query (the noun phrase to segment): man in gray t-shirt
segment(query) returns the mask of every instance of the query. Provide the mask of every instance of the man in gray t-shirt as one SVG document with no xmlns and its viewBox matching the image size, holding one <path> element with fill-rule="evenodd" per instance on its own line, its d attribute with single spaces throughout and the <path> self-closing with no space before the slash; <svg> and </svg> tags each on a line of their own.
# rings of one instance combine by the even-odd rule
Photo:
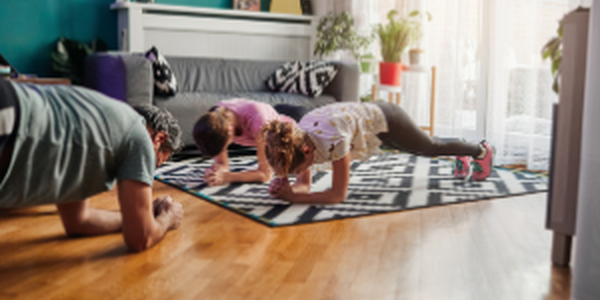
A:
<svg viewBox="0 0 600 300">
<path fill-rule="evenodd" d="M 153 171 L 181 146 L 179 126 L 169 113 L 150 105 L 133 108 L 125 104 L 88 89 L 77 87 L 22 84 L 0 80 L 0 107 L 12 108 L 14 117 L 1 119 L 7 114 L 0 114 L 0 124 L 5 124 L 3 131 L 5 142 L 0 145 L 0 208 L 13 208 L 55 203 L 68 235 L 95 235 L 122 231 L 128 247 L 135 251 L 141 251 L 159 242 L 169 230 L 180 226 L 183 215 L 183 207 L 168 196 L 152 201 Z M 116 180 L 118 185 L 118 198 L 121 208 L 120 213 L 87 207 L 87 198 L 112 188 Z"/>
</svg>

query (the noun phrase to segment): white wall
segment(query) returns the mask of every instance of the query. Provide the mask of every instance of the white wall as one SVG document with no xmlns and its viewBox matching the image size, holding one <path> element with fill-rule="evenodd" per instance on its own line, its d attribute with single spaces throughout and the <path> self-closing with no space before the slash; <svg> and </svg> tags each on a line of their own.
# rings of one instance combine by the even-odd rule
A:
<svg viewBox="0 0 600 300">
<path fill-rule="evenodd" d="M 577 229 L 574 272 L 572 287 L 572 298 L 578 300 L 595 300 L 600 299 L 600 183 L 600 134 L 598 130 L 600 126 L 600 87 L 598 83 L 600 79 L 600 7 L 591 7 L 587 59 L 586 82 L 583 123 L 582 145 L 577 220 Z"/>
</svg>

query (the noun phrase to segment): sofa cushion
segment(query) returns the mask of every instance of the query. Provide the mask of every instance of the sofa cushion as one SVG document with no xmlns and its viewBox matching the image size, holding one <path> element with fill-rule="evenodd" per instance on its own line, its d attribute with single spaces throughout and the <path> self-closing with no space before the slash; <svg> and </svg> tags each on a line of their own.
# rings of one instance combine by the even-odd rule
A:
<svg viewBox="0 0 600 300">
<path fill-rule="evenodd" d="M 153 47 L 145 53 L 145 57 L 149 59 L 152 63 L 153 70 L 154 74 L 154 94 L 157 96 L 171 96 L 175 95 L 177 88 L 177 82 L 176 78 L 173 74 L 169 65 L 167 61 L 162 54 L 160 54 L 156 48 L 157 47 Z"/>
<path fill-rule="evenodd" d="M 89 57 L 85 59 L 84 74 L 84 85 L 89 88 L 93 89 L 113 98 L 123 101 L 127 100 L 126 95 L 126 69 L 121 56 L 115 55 L 108 53 L 96 53 L 93 58 Z"/>
<path fill-rule="evenodd" d="M 242 60 L 211 58 L 187 57 L 167 56 L 166 59 L 168 60 L 173 72 L 178 79 L 178 90 L 183 93 L 188 92 L 265 92 L 269 91 L 263 81 L 276 70 L 284 61 L 262 61 Z"/>
<path fill-rule="evenodd" d="M 307 62 L 293 61 L 285 64 L 277 69 L 266 81 L 267 85 L 272 91 L 306 95 L 310 97 L 319 96 L 325 88 L 334 78 L 338 71 L 336 65 L 330 62 L 322 61 L 313 61 Z"/>
<path fill-rule="evenodd" d="M 153 96 L 154 77 L 153 76 L 152 63 L 144 57 L 140 55 L 123 55 L 121 57 L 124 64 L 127 76 L 126 81 L 126 97 L 128 104 L 133 105 L 150 104 L 152 100 Z"/>
</svg>

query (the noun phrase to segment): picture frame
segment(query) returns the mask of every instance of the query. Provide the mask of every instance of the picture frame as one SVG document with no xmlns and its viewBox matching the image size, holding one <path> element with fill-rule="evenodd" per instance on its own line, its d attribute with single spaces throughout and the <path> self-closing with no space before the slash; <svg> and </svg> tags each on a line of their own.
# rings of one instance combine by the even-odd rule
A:
<svg viewBox="0 0 600 300">
<path fill-rule="evenodd" d="M 237 10 L 256 11 L 260 11 L 260 0 L 234 0 L 233 3 L 233 9 Z"/>
</svg>

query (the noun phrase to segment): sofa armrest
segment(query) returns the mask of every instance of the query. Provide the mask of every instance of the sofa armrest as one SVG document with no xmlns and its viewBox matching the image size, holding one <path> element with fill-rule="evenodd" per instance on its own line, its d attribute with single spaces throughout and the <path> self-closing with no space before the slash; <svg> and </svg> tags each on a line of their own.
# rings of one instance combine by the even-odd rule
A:
<svg viewBox="0 0 600 300">
<path fill-rule="evenodd" d="M 84 82 L 85 86 L 96 90 L 116 99 L 124 101 L 131 105 L 146 104 L 152 104 L 153 94 L 153 74 L 151 62 L 142 56 L 128 53 L 96 53 L 87 57 L 85 61 L 85 71 Z"/>
<path fill-rule="evenodd" d="M 338 67 L 338 72 L 334 79 L 325 89 L 323 93 L 334 97 L 338 101 L 355 102 L 359 102 L 359 81 L 360 73 L 358 63 L 347 61 L 334 61 Z"/>
</svg>

